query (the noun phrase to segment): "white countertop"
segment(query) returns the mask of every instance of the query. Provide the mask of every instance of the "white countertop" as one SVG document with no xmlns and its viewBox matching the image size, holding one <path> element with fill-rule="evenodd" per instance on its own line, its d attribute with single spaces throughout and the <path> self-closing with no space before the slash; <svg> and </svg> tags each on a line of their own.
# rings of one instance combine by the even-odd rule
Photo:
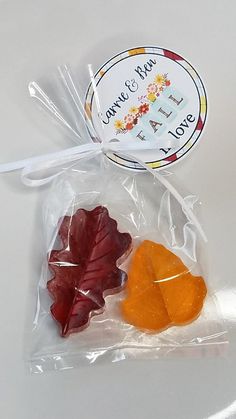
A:
<svg viewBox="0 0 236 419">
<path fill-rule="evenodd" d="M 18 174 L 0 175 L 0 268 L 1 283 L 0 328 L 1 332 L 0 417 L 6 419 L 98 419 L 103 418 L 126 419 L 213 419 L 236 418 L 236 376 L 235 372 L 236 352 L 236 294 L 235 279 L 236 265 L 235 248 L 236 226 L 235 222 L 236 206 L 235 182 L 236 170 L 235 160 L 236 150 L 235 125 L 235 23 L 236 3 L 219 0 L 192 1 L 186 0 L 107 1 L 101 0 L 87 2 L 80 0 L 42 0 L 38 2 L 31 0 L 0 0 L 0 49 L 1 55 L 0 78 L 0 126 L 1 162 L 60 149 L 67 145 L 66 140 L 57 135 L 57 131 L 32 104 L 28 96 L 27 83 L 54 69 L 56 65 L 67 62 L 72 64 L 93 62 L 98 66 L 115 53 L 133 46 L 150 44 L 165 47 L 180 53 L 196 67 L 206 84 L 210 105 L 208 123 L 199 145 L 190 156 L 173 169 L 186 188 L 200 196 L 205 230 L 209 240 L 209 275 L 220 300 L 221 310 L 229 331 L 229 349 L 223 357 L 162 359 L 153 361 L 130 361 L 86 367 L 58 373 L 30 375 L 24 365 L 24 336 L 28 313 L 29 297 L 37 284 L 42 248 L 39 219 L 40 204 L 44 198 L 47 189 L 33 190 L 21 185 Z"/>
</svg>

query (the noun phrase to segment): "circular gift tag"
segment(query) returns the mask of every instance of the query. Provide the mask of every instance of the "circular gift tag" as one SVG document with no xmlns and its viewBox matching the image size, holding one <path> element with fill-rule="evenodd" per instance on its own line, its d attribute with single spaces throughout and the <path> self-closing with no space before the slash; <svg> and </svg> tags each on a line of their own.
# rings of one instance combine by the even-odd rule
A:
<svg viewBox="0 0 236 419">
<path fill-rule="evenodd" d="M 206 92 L 202 80 L 192 65 L 179 55 L 169 50 L 156 47 L 140 47 L 127 50 L 113 57 L 100 68 L 95 75 L 93 81 L 88 88 L 86 96 L 86 112 L 98 133 L 105 141 L 118 140 L 122 142 L 130 142 L 155 141 L 155 149 L 146 151 L 131 151 L 135 156 L 148 164 L 153 168 L 161 168 L 174 163 L 189 153 L 200 137 L 206 121 L 207 109 L 207 101 Z M 131 159 L 127 159 L 111 153 L 108 157 L 118 164 L 131 169 L 142 169 L 142 167 Z"/>
</svg>

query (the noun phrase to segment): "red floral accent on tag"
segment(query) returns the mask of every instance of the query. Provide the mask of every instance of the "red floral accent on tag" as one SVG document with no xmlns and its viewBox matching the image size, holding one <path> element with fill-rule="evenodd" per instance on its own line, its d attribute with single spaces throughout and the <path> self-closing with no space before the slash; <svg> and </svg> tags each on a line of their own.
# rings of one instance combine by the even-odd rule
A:
<svg viewBox="0 0 236 419">
<path fill-rule="evenodd" d="M 167 50 L 163 50 L 164 52 L 164 56 L 165 56 L 171 59 L 176 61 L 179 60 L 183 60 L 183 58 L 177 54 L 171 51 Z"/>
<path fill-rule="evenodd" d="M 197 124 L 196 130 L 202 130 L 203 128 L 203 123 L 201 119 L 201 118 L 200 116 Z"/>
</svg>

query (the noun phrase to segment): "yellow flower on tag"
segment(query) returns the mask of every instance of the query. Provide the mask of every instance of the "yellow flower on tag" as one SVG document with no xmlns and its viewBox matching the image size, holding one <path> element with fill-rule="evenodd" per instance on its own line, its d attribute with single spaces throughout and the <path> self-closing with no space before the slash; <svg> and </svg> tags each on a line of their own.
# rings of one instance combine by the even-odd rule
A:
<svg viewBox="0 0 236 419">
<path fill-rule="evenodd" d="M 139 111 L 140 110 L 136 107 L 134 106 L 130 108 L 129 113 L 129 114 L 136 115 Z"/>
<path fill-rule="evenodd" d="M 161 85 L 165 83 L 164 82 L 165 80 L 163 75 L 159 74 L 155 77 L 155 82 L 157 85 Z"/>
<path fill-rule="evenodd" d="M 150 93 L 147 95 L 147 99 L 152 102 L 154 102 L 156 99 L 156 95 L 154 93 Z"/>
<path fill-rule="evenodd" d="M 200 99 L 202 100 L 200 100 L 201 106 L 201 110 L 200 108 L 201 113 L 206 113 L 206 99 L 203 95 Z"/>
<path fill-rule="evenodd" d="M 116 120 L 114 124 L 115 128 L 118 130 L 123 129 L 124 128 L 124 124 L 122 120 Z"/>
</svg>

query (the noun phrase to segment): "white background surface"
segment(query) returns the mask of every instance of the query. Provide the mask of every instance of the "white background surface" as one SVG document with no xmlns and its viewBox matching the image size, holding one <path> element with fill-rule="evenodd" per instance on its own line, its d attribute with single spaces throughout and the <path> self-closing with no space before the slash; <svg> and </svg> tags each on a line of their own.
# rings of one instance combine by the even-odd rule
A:
<svg viewBox="0 0 236 419">
<path fill-rule="evenodd" d="M 125 362 L 102 366 L 93 366 L 60 373 L 30 376 L 25 368 L 23 360 L 23 340 L 30 296 L 37 283 L 40 265 L 41 245 L 39 206 L 44 197 L 45 190 L 30 190 L 21 185 L 17 174 L 0 176 L 0 267 L 1 289 L 0 320 L 1 341 L 0 352 L 0 417 L 4 419 L 98 419 L 102 418 L 127 419 L 210 419 L 236 418 L 236 318 L 235 239 L 236 235 L 235 158 L 236 151 L 235 122 L 235 23 L 236 5 L 234 1 L 207 0 L 203 1 L 137 0 L 96 0 L 88 2 L 79 0 L 1 1 L 0 5 L 0 126 L 1 162 L 16 158 L 62 148 L 67 142 L 58 136 L 55 127 L 45 129 L 45 122 L 28 98 L 27 85 L 29 81 L 36 78 L 64 62 L 76 63 L 93 61 L 98 65 L 115 53 L 132 46 L 150 44 L 166 47 L 178 52 L 195 65 L 205 82 L 210 100 L 210 110 L 208 124 L 202 140 L 190 157 L 174 167 L 175 172 L 186 187 L 201 197 L 205 227 L 209 240 L 209 275 L 218 290 L 223 316 L 227 319 L 230 343 L 228 354 L 224 358 L 162 360 L 146 362 Z"/>
</svg>

